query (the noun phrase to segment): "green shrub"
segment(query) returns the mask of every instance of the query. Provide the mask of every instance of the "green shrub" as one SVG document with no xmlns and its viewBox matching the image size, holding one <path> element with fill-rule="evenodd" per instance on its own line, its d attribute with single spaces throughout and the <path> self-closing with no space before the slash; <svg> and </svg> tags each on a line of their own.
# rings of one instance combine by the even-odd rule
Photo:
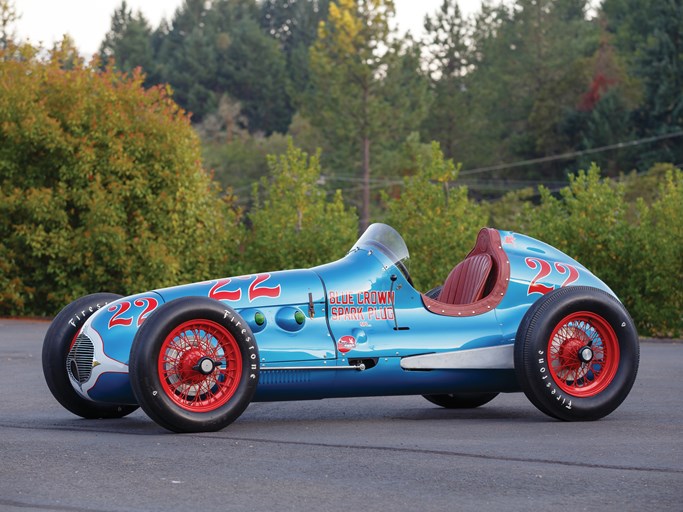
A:
<svg viewBox="0 0 683 512">
<path fill-rule="evenodd" d="M 31 56 L 18 60 L 0 58 L 0 268 L 0 314 L 53 314 L 75 297 L 98 290 L 126 293 L 198 279 L 225 272 L 231 258 L 232 247 L 241 243 L 242 237 L 236 214 L 217 193 L 216 188 L 201 167 L 199 144 L 186 114 L 172 101 L 166 88 L 143 89 L 141 74 L 126 77 L 111 69 L 100 72 L 95 64 L 86 67 L 68 51 L 55 51 L 46 62 Z"/>
<path fill-rule="evenodd" d="M 656 188 L 657 196 L 654 202 L 649 206 L 643 201 L 639 201 L 637 210 L 639 221 L 635 242 L 629 251 L 630 263 L 624 270 L 624 280 L 630 284 L 629 299 L 633 304 L 633 315 L 641 330 L 645 333 L 657 336 L 680 336 L 683 330 L 683 173 L 669 164 L 668 169 Z"/>
<path fill-rule="evenodd" d="M 270 174 L 254 187 L 252 211 L 247 215 L 251 225 L 243 259 L 250 272 L 296 268 L 305 268 L 337 259 L 345 255 L 357 237 L 358 221 L 356 213 L 345 206 L 339 190 L 328 199 L 326 192 L 318 183 L 321 173 L 319 155 L 310 156 L 302 150 L 295 147 L 290 138 L 286 153 L 279 156 L 269 155 L 268 162 Z"/>
<path fill-rule="evenodd" d="M 551 244 L 579 261 L 594 272 L 611 287 L 617 287 L 622 278 L 625 249 L 629 239 L 633 237 L 632 230 L 633 226 L 627 221 L 628 206 L 624 200 L 624 190 L 622 185 L 601 178 L 599 168 L 594 165 L 587 171 L 582 171 L 569 177 L 569 186 L 560 190 L 559 197 L 554 197 L 546 187 L 539 187 L 542 202 L 537 206 L 527 202 L 524 207 L 522 224 L 524 232 Z"/>
<path fill-rule="evenodd" d="M 600 177 L 600 171 L 594 164 L 587 172 L 581 171 L 575 176 L 570 176 L 570 184 L 559 192 L 559 197 L 554 197 L 547 188 L 539 187 L 541 198 L 539 206 L 525 201 L 516 229 L 553 245 L 579 261 L 609 285 L 626 305 L 642 334 L 661 336 L 679 335 L 683 330 L 683 292 L 680 285 L 683 277 L 683 179 L 681 171 L 670 166 L 664 173 L 659 167 L 649 176 L 661 176 L 656 191 L 644 190 L 651 203 L 641 199 L 628 201 L 627 188 L 624 184 Z"/>
<path fill-rule="evenodd" d="M 444 282 L 450 271 L 474 246 L 478 231 L 486 225 L 487 215 L 484 209 L 468 198 L 467 187 L 452 187 L 450 183 L 456 180 L 458 171 L 452 161 L 445 159 L 437 142 L 433 142 L 429 158 L 419 157 L 417 174 L 404 179 L 404 188 L 399 198 L 392 198 L 384 195 L 387 213 L 384 221 L 399 231 L 404 238 L 410 251 L 410 272 L 417 289 L 424 291 Z"/>
</svg>

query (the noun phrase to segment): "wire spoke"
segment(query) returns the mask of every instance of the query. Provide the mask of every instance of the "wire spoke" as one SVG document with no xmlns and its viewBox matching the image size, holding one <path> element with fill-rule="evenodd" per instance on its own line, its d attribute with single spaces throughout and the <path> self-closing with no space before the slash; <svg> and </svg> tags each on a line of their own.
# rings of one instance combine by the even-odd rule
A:
<svg viewBox="0 0 683 512">
<path fill-rule="evenodd" d="M 168 335 L 161 348 L 159 355 L 159 370 L 163 389 L 172 400 L 181 407 L 193 411 L 207 411 L 215 409 L 228 401 L 235 392 L 242 374 L 242 361 L 239 347 L 235 339 L 222 325 L 206 320 L 198 320 L 184 323 Z M 213 367 L 210 371 L 203 370 L 199 367 L 206 358 L 210 360 Z"/>
</svg>

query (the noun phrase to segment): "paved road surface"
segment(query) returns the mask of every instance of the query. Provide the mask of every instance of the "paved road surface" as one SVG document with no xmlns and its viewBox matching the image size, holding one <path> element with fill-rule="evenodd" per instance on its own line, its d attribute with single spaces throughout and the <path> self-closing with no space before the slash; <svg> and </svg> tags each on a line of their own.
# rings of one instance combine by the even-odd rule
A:
<svg viewBox="0 0 683 512">
<path fill-rule="evenodd" d="M 0 320 L 0 387 L 4 392 L 0 407 L 0 511 L 210 511 L 214 510 L 265 511 L 413 511 L 452 510 L 683 511 L 683 344 L 643 343 L 641 369 L 632 393 L 617 411 L 598 423 L 562 423 L 547 418 L 532 406 L 522 394 L 502 395 L 478 410 L 452 411 L 437 408 L 420 397 L 345 399 L 251 405 L 240 419 L 223 431 L 210 434 L 175 435 L 164 431 L 139 411 L 121 420 L 82 420 L 70 414 L 53 399 L 44 382 L 40 362 L 41 345 L 47 322 Z"/>
</svg>

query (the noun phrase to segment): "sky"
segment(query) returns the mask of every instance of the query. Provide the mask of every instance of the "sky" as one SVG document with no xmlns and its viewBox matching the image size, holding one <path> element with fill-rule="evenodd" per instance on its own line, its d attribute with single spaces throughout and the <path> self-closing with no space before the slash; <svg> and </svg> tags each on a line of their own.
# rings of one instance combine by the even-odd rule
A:
<svg viewBox="0 0 683 512">
<path fill-rule="evenodd" d="M 50 47 L 67 33 L 73 38 L 81 53 L 88 56 L 98 51 L 99 46 L 110 27 L 111 17 L 115 9 L 121 4 L 121 0 L 14 0 L 15 8 L 21 16 L 16 25 L 16 34 L 20 40 L 28 40 L 34 44 L 41 43 L 45 46 Z M 421 35 L 423 21 L 425 14 L 434 14 L 441 4 L 443 0 L 395 0 L 397 14 L 396 19 L 401 32 L 409 30 L 415 36 Z M 127 0 L 127 4 L 136 12 L 139 8 L 155 29 L 163 18 L 170 19 L 184 0 Z M 482 0 L 459 0 L 458 3 L 464 13 L 469 14 L 478 11 Z"/>
</svg>

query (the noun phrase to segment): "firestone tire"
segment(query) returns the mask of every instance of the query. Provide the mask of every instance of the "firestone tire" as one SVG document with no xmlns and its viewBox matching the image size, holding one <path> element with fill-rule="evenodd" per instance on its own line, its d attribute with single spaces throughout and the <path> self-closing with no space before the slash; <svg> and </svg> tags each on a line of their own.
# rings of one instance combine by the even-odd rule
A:
<svg viewBox="0 0 683 512">
<path fill-rule="evenodd" d="M 80 298 L 65 307 L 53 320 L 44 338 L 42 350 L 42 364 L 44 376 L 48 387 L 54 396 L 61 405 L 71 412 L 86 419 L 111 418 L 119 418 L 127 415 L 136 410 L 139 406 L 113 404 L 91 401 L 78 394 L 71 383 L 67 368 L 67 356 L 87 318 L 109 303 L 122 297 L 119 295 L 108 293 L 97 293 Z"/>
<path fill-rule="evenodd" d="M 467 409 L 476 408 L 489 402 L 495 398 L 500 393 L 492 392 L 482 392 L 480 393 L 458 393 L 434 395 L 423 395 L 423 397 L 433 404 L 450 409 Z"/>
<path fill-rule="evenodd" d="M 218 431 L 224 428 L 240 416 L 249 404 L 256 390 L 259 377 L 259 356 L 254 336 L 247 323 L 232 309 L 213 299 L 194 297 L 185 297 L 167 303 L 152 314 L 139 329 L 132 344 L 129 368 L 132 389 L 140 405 L 150 418 L 164 428 L 178 433 Z"/>
<path fill-rule="evenodd" d="M 624 400 L 630 391 L 636 378 L 639 362 L 639 340 L 633 321 L 622 304 L 609 293 L 591 287 L 577 286 L 557 289 L 540 298 L 527 312 L 518 328 L 514 350 L 514 364 L 520 386 L 528 398 L 539 410 L 552 417 L 567 421 L 586 421 L 599 419 L 613 412 Z"/>
</svg>

